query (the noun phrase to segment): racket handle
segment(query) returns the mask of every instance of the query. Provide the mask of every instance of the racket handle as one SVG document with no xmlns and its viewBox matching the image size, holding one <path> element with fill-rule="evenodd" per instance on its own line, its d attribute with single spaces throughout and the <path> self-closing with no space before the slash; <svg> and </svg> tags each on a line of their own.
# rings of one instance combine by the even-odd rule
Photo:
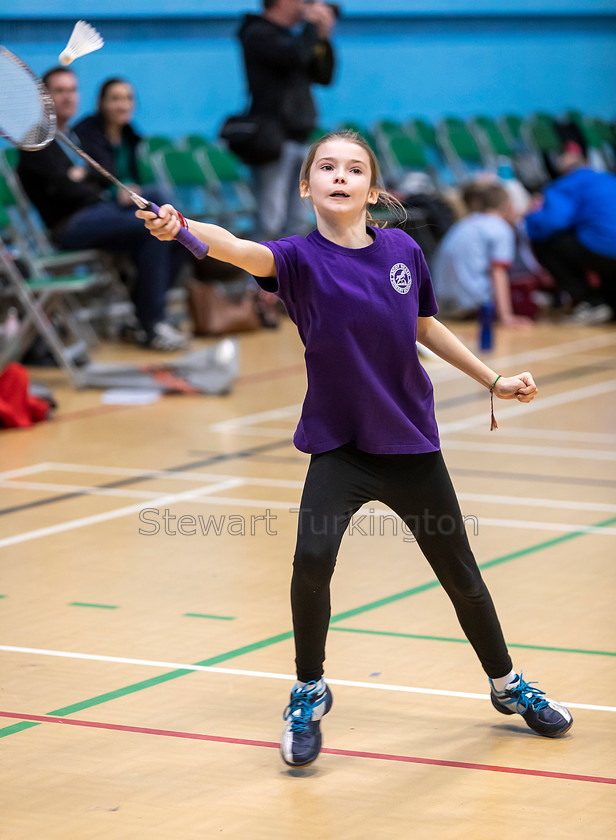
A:
<svg viewBox="0 0 616 840">
<path fill-rule="evenodd" d="M 182 226 L 175 238 L 178 242 L 188 249 L 197 259 L 203 259 L 207 254 L 209 250 L 209 246 L 203 242 Z M 145 208 L 159 215 L 161 209 L 154 202 L 148 201 L 149 207 Z"/>
</svg>

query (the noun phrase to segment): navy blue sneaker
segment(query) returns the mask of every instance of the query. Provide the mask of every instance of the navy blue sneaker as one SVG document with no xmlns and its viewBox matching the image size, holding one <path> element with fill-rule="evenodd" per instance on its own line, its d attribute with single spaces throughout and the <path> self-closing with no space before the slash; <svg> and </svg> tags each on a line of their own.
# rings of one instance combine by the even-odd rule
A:
<svg viewBox="0 0 616 840">
<path fill-rule="evenodd" d="M 288 765 L 294 767 L 305 767 L 315 761 L 321 749 L 322 739 L 320 724 L 321 719 L 332 708 L 333 698 L 330 688 L 323 681 L 321 690 L 318 682 L 310 681 L 301 688 L 294 688 L 291 693 L 290 701 L 283 714 L 283 718 L 287 721 L 281 740 L 280 750 L 283 761 Z"/>
<path fill-rule="evenodd" d="M 529 727 L 540 735 L 551 737 L 557 737 L 563 735 L 571 728 L 573 721 L 571 714 L 564 706 L 546 697 L 544 692 L 534 687 L 532 683 L 524 682 L 522 672 L 499 693 L 495 689 L 490 679 L 491 691 L 490 699 L 494 707 L 503 714 L 510 715 L 518 713 L 522 716 Z"/>
</svg>

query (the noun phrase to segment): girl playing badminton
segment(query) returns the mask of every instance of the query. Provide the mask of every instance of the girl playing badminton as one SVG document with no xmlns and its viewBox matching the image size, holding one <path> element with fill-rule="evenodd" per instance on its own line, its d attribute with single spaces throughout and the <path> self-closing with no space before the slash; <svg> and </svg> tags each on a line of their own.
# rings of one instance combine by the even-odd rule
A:
<svg viewBox="0 0 616 840">
<path fill-rule="evenodd" d="M 530 402 L 538 390 L 529 372 L 502 377 L 473 355 L 447 328 L 435 319 L 437 307 L 426 263 L 418 246 L 403 230 L 369 226 L 368 206 L 393 200 L 384 192 L 376 158 L 367 143 L 356 134 L 346 131 L 327 135 L 314 143 L 302 167 L 299 192 L 312 200 L 318 228 L 305 237 L 295 236 L 262 244 L 240 239 L 218 226 L 189 221 L 190 231 L 208 245 L 210 255 L 253 273 L 262 287 L 280 296 L 305 345 L 308 388 L 293 443 L 311 457 L 301 502 L 291 593 L 298 679 L 285 712 L 281 749 L 283 760 L 292 767 L 306 766 L 316 759 L 321 748 L 320 720 L 332 707 L 332 694 L 322 675 L 330 612 L 330 584 L 341 539 L 353 515 L 363 504 L 377 500 L 391 507 L 410 528 L 454 606 L 461 625 L 490 681 L 492 704 L 502 714 L 519 713 L 537 734 L 554 737 L 566 733 L 573 723 L 569 711 L 528 683 L 513 667 L 495 609 L 469 545 L 458 503 L 440 449 L 431 382 L 417 359 L 416 340 L 502 398 Z M 187 222 L 168 204 L 158 218 L 144 210 L 136 213 L 157 238 L 170 241 Z"/>
</svg>

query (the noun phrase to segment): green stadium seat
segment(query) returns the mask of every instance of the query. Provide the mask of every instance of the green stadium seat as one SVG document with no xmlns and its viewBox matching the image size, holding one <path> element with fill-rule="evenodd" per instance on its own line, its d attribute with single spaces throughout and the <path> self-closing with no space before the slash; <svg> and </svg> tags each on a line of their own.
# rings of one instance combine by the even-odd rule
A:
<svg viewBox="0 0 616 840">
<path fill-rule="evenodd" d="M 347 129 L 355 132 L 365 139 L 369 146 L 378 154 L 378 149 L 374 133 L 366 126 L 353 121 L 346 121 L 340 124 L 339 129 L 342 130 Z"/>
<path fill-rule="evenodd" d="M 153 136 L 146 137 L 142 139 L 140 145 L 144 151 L 146 153 L 150 155 L 161 151 L 167 149 L 173 148 L 174 144 L 173 140 L 167 136 L 159 135 L 151 135 Z"/>
<path fill-rule="evenodd" d="M 616 127 L 601 119 L 595 118 L 591 122 L 594 129 L 598 132 L 601 137 L 603 142 L 612 146 L 616 146 Z"/>
<path fill-rule="evenodd" d="M 196 150 L 209 146 L 209 141 L 202 134 L 192 133 L 185 136 L 182 142 L 179 146 L 188 150 Z"/>
<path fill-rule="evenodd" d="M 22 196 L 17 194 L 19 187 L 13 172 L 0 175 L 0 294 L 15 304 L 20 314 L 19 328 L 16 334 L 0 345 L 0 371 L 11 361 L 19 361 L 38 334 L 44 341 L 60 367 L 64 368 L 72 384 L 78 387 L 84 383 L 81 371 L 75 361 L 86 362 L 88 349 L 99 340 L 87 317 L 81 317 L 85 292 L 90 300 L 94 292 L 106 291 L 115 278 L 110 266 L 98 251 L 72 252 L 52 252 L 51 244 L 44 238 L 42 226 L 38 232 L 47 250 L 43 253 L 36 248 L 42 244 L 33 234 L 31 226 L 35 219 L 31 216 L 23 217 Z"/>
<path fill-rule="evenodd" d="M 237 233 L 245 234 L 254 228 L 256 215 L 256 205 L 249 179 L 244 167 L 236 156 L 226 149 L 211 144 L 196 151 L 195 156 L 207 175 L 211 190 L 219 202 L 220 223 Z"/>
<path fill-rule="evenodd" d="M 420 118 L 414 118 L 407 122 L 406 127 L 409 134 L 420 142 L 424 146 L 429 149 L 439 150 L 439 145 L 436 130 L 432 124 L 425 120 Z"/>
<path fill-rule="evenodd" d="M 208 187 L 208 182 L 207 176 L 191 151 L 175 149 L 167 149 L 160 152 L 157 158 L 161 163 L 171 185 L 175 187 Z"/>
<path fill-rule="evenodd" d="M 606 162 L 608 167 L 612 172 L 616 172 L 616 126 L 611 125 L 602 119 L 595 118 L 588 121 L 589 128 L 601 139 L 601 153 Z"/>
<path fill-rule="evenodd" d="M 199 220 L 218 221 L 220 208 L 211 188 L 211 179 L 199 159 L 199 150 L 195 152 L 185 149 L 170 148 L 159 151 L 152 159 L 154 171 L 157 175 L 157 181 L 167 187 L 174 194 L 177 205 L 184 215 Z"/>
<path fill-rule="evenodd" d="M 3 171 L 16 169 L 19 159 L 19 149 L 9 146 L 2 149 L 0 153 L 0 170 Z"/>
<path fill-rule="evenodd" d="M 3 210 L 3 235 L 19 252 L 26 271 L 29 275 L 42 274 L 50 278 L 59 273 L 64 275 L 72 271 L 82 275 L 86 273 L 98 276 L 101 283 L 118 282 L 112 258 L 100 250 L 92 249 L 73 251 L 60 251 L 53 245 L 48 232 L 24 192 L 16 173 L 10 171 L 4 175 L 0 172 L 0 205 Z"/>
<path fill-rule="evenodd" d="M 218 146 L 212 145 L 207 145 L 201 150 L 210 167 L 215 178 L 220 182 L 226 182 L 237 183 L 243 181 L 245 176 L 241 170 L 242 165 L 238 158 L 232 153 Z"/>
<path fill-rule="evenodd" d="M 489 149 L 492 156 L 497 158 L 502 157 L 511 159 L 514 155 L 514 148 L 505 137 L 502 131 L 494 119 L 487 116 L 479 116 L 472 118 L 469 126 L 476 139 L 478 139 L 477 135 L 482 138 L 483 142 Z"/>
<path fill-rule="evenodd" d="M 588 117 L 578 110 L 567 110 L 564 115 L 567 120 L 578 128 L 584 140 L 590 165 L 594 168 L 600 170 L 616 170 L 616 150 L 611 126 L 600 119 Z"/>
<path fill-rule="evenodd" d="M 445 157 L 458 182 L 466 181 L 475 172 L 485 169 L 485 164 L 478 144 L 463 120 L 455 117 L 446 117 L 439 124 L 437 130 L 437 136 Z"/>
<path fill-rule="evenodd" d="M 405 127 L 401 123 L 391 119 L 385 119 L 377 122 L 374 127 L 374 131 L 377 136 L 379 135 L 391 138 L 407 134 Z"/>
<path fill-rule="evenodd" d="M 521 116 L 509 114 L 502 117 L 499 124 L 504 137 L 511 146 L 517 150 L 521 149 L 524 143 L 521 132 L 523 120 Z"/>
<path fill-rule="evenodd" d="M 27 275 L 23 271 L 24 253 L 12 243 L 10 251 L 5 240 L 5 226 L 10 220 L 7 211 L 1 210 L 0 216 L 0 293 L 17 307 L 20 315 L 18 332 L 0 345 L 0 371 L 11 361 L 19 361 L 37 335 L 43 340 L 59 367 L 63 369 L 74 387 L 85 386 L 89 346 L 96 341 L 96 335 L 89 325 L 76 316 L 79 296 L 90 292 L 101 284 L 102 276 L 97 274 L 50 275 L 41 270 Z"/>
<path fill-rule="evenodd" d="M 464 121 L 458 118 L 449 117 L 444 119 L 441 123 L 447 138 L 453 147 L 455 152 L 462 161 L 478 165 L 482 165 L 482 158 L 481 151 L 477 142 L 469 130 Z"/>
<path fill-rule="evenodd" d="M 405 124 L 406 131 L 410 137 L 420 144 L 430 169 L 434 173 L 433 178 L 440 184 L 444 186 L 451 185 L 456 179 L 446 158 L 437 136 L 436 128 L 426 119 L 416 117 L 408 120 Z"/>
<path fill-rule="evenodd" d="M 144 185 L 154 184 L 157 181 L 156 174 L 153 167 L 152 157 L 145 149 L 140 146 L 137 150 L 136 159 L 139 184 Z"/>
<path fill-rule="evenodd" d="M 315 142 L 323 136 L 328 133 L 328 130 L 321 126 L 316 126 L 311 132 L 307 141 L 311 144 Z"/>
<path fill-rule="evenodd" d="M 172 139 L 168 137 L 160 135 L 154 135 L 142 139 L 137 148 L 137 165 L 139 180 L 140 184 L 155 184 L 159 179 L 154 167 L 154 159 L 157 154 L 165 150 L 169 150 L 174 148 L 174 143 Z"/>
<path fill-rule="evenodd" d="M 379 157 L 386 183 L 399 189 L 404 178 L 411 172 L 424 172 L 433 180 L 423 147 L 415 140 L 405 134 L 399 134 L 391 137 L 382 134 L 379 139 Z"/>
<path fill-rule="evenodd" d="M 426 170 L 428 167 L 428 162 L 423 147 L 416 141 L 407 135 L 403 135 L 391 136 L 389 143 L 389 150 L 398 165 L 404 169 L 411 170 Z"/>
<path fill-rule="evenodd" d="M 553 118 L 550 115 L 542 113 L 537 113 L 524 120 L 522 125 L 521 132 L 523 138 L 528 146 L 533 147 L 543 154 L 550 155 L 557 155 L 562 149 L 563 145 L 562 140 L 555 127 Z"/>
</svg>

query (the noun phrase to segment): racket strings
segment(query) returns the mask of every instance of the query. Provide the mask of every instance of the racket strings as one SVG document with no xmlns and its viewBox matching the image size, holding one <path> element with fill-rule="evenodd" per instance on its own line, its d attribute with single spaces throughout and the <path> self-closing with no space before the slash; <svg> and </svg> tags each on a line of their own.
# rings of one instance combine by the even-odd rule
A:
<svg viewBox="0 0 616 840">
<path fill-rule="evenodd" d="M 54 137 L 56 125 L 55 109 L 48 93 L 24 64 L 7 50 L 0 46 L 0 132 L 14 144 L 26 150 L 35 150 L 46 146 Z"/>
</svg>

